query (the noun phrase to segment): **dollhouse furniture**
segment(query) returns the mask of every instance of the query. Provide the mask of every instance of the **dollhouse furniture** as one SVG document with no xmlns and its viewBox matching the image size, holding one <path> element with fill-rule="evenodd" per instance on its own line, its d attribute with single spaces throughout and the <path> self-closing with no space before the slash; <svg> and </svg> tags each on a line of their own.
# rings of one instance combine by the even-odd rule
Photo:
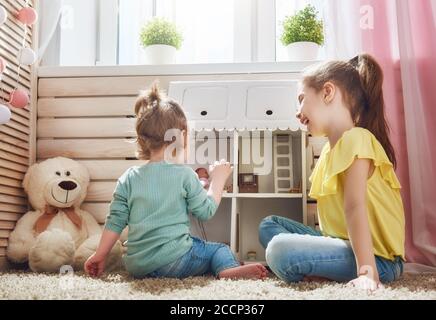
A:
<svg viewBox="0 0 436 320">
<path fill-rule="evenodd" d="M 218 64 L 210 65 L 83 67 L 38 67 L 31 73 L 29 68 L 24 68 L 28 89 L 33 101 L 27 108 L 14 110 L 11 121 L 0 128 L 0 269 L 5 267 L 8 236 L 23 213 L 28 211 L 28 204 L 21 183 L 29 164 L 58 156 L 69 157 L 84 164 L 90 172 L 91 180 L 83 208 L 95 216 L 100 225 L 104 223 L 117 179 L 131 166 L 146 164 L 135 157 L 134 102 L 139 92 L 158 80 L 162 88 L 184 105 L 189 119 L 195 130 L 195 150 L 201 154 L 208 144 L 206 137 L 213 137 L 224 146 L 215 151 L 225 151 L 224 158 L 231 160 L 234 170 L 226 186 L 227 190 L 215 216 L 203 226 L 193 223 L 193 232 L 212 241 L 228 243 L 241 260 L 246 260 L 249 252 L 256 252 L 256 261 L 265 261 L 264 251 L 258 240 L 258 225 L 265 216 L 276 214 L 307 223 L 306 155 L 307 137 L 295 118 L 297 105 L 296 92 L 301 70 L 310 63 L 260 63 L 247 65 Z M 258 193 L 241 193 L 238 188 L 238 174 L 254 174 L 258 176 Z M 276 154 L 274 141 L 287 144 L 289 148 Z M 262 171 L 262 159 L 271 159 L 271 170 Z M 205 158 L 216 160 L 222 158 L 219 152 L 209 154 L 205 151 Z M 254 161 L 245 161 L 251 150 L 260 156 Z M 13 79 L 6 75 L 5 90 L 8 91 Z M 192 168 L 207 167 L 204 163 L 192 163 Z M 17 50 L 9 37 L 8 50 Z M 301 185 L 301 193 L 288 192 Z M 284 179 L 284 187 L 276 183 L 277 178 Z M 274 138 L 284 136 L 285 140 Z"/>
<path fill-rule="evenodd" d="M 199 168 L 194 171 L 196 172 L 201 183 L 205 189 L 208 189 L 210 183 L 209 182 L 209 176 L 208 172 L 206 168 Z"/>
<path fill-rule="evenodd" d="M 258 193 L 258 176 L 254 174 L 241 173 L 239 176 L 238 182 L 239 190 L 240 193 Z"/>
</svg>

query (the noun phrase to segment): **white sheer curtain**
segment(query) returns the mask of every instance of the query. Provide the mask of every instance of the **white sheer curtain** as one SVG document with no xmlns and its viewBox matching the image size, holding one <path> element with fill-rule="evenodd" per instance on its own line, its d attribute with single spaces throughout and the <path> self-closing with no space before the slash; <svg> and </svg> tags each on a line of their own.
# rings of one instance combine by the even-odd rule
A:
<svg viewBox="0 0 436 320">
<path fill-rule="evenodd" d="M 436 177 L 436 167 L 435 163 L 436 149 L 433 143 L 436 132 L 436 94 L 434 85 L 436 81 L 436 63 L 435 59 L 436 51 L 436 0 L 418 1 L 403 1 L 397 0 L 399 41 L 401 60 L 402 79 L 405 108 L 405 123 L 409 156 L 409 161 L 411 204 L 410 228 L 411 238 L 410 254 L 415 261 L 435 266 L 431 268 L 417 264 L 409 265 L 407 270 L 416 271 L 436 271 L 436 199 L 435 195 Z"/>
<path fill-rule="evenodd" d="M 324 2 L 324 15 L 326 51 L 326 57 L 329 59 L 350 59 L 362 51 L 362 43 L 360 23 L 361 23 L 360 5 L 357 1 L 341 0 L 329 0 Z"/>
<path fill-rule="evenodd" d="M 144 53 L 140 45 L 140 34 L 141 28 L 153 15 L 153 0 L 128 0 L 130 1 L 121 0 L 119 3 L 119 46 L 118 50 L 119 54 L 119 65 L 139 64 L 142 59 Z"/>
<path fill-rule="evenodd" d="M 39 0 L 38 4 L 39 14 L 39 46 L 37 54 L 40 65 L 58 65 L 60 56 L 60 25 L 62 5 L 63 0 Z"/>
<path fill-rule="evenodd" d="M 184 0 L 182 1 L 174 1 L 175 9 L 174 13 L 175 23 L 181 27 L 185 40 L 177 58 L 177 63 L 200 63 L 233 62 L 233 54 L 234 28 L 234 0 Z"/>
<path fill-rule="evenodd" d="M 96 55 L 97 49 L 97 0 L 39 0 L 39 27 L 40 25 L 39 40 L 40 44 L 38 52 L 38 56 L 41 65 L 95 65 L 97 59 Z"/>
</svg>

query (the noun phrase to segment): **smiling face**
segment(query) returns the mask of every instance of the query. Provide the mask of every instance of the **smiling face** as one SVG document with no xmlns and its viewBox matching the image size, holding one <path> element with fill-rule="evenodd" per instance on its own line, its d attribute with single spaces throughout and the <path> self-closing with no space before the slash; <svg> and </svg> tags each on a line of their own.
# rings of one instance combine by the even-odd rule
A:
<svg viewBox="0 0 436 320">
<path fill-rule="evenodd" d="M 56 177 L 50 180 L 45 186 L 44 191 L 44 195 L 47 202 L 53 206 L 58 207 L 69 207 L 80 197 L 81 193 L 81 188 L 80 184 L 77 179 L 73 178 L 70 170 L 57 170 L 55 173 Z"/>
<path fill-rule="evenodd" d="M 86 168 L 81 164 L 68 158 L 56 157 L 31 166 L 25 176 L 23 183 L 24 188 L 29 197 L 29 201 L 34 209 L 43 210 L 46 204 L 61 208 L 73 206 L 78 207 L 83 201 L 86 195 L 86 191 L 89 183 L 89 174 Z"/>
<path fill-rule="evenodd" d="M 314 136 L 325 136 L 327 132 L 329 121 L 331 114 L 329 106 L 326 103 L 324 97 L 325 96 L 323 91 L 318 92 L 314 89 L 302 83 L 300 92 L 298 98 L 300 104 L 300 108 L 297 117 L 303 125 L 306 125 L 309 132 Z"/>
</svg>

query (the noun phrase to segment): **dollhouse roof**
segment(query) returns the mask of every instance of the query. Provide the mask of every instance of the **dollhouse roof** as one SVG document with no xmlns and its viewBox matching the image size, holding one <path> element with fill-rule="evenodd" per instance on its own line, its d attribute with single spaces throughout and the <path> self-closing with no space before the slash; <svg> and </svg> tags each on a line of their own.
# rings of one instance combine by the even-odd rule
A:
<svg viewBox="0 0 436 320">
<path fill-rule="evenodd" d="M 207 130 L 247 131 L 260 130 L 289 130 L 296 131 L 304 128 L 295 116 L 298 109 L 297 94 L 298 82 L 294 80 L 270 80 L 266 81 L 252 80 L 246 81 L 188 81 L 170 82 L 168 96 L 180 102 L 187 115 L 191 129 L 198 131 Z"/>
</svg>

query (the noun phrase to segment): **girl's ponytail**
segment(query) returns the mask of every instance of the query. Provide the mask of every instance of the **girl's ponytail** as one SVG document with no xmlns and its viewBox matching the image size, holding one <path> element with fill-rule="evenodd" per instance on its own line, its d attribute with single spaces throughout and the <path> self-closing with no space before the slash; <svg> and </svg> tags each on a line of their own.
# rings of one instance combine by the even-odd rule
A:
<svg viewBox="0 0 436 320">
<path fill-rule="evenodd" d="M 156 106 L 160 106 L 159 105 L 163 98 L 161 93 L 159 87 L 158 83 L 156 81 L 151 85 L 150 89 L 142 93 L 137 100 L 135 104 L 135 108 L 134 109 L 136 117 L 140 118 L 143 112 L 144 112 L 151 109 Z"/>
<path fill-rule="evenodd" d="M 356 125 L 367 129 L 373 133 L 382 145 L 388 157 L 396 168 L 396 159 L 394 150 L 389 138 L 389 128 L 385 116 L 385 106 L 383 92 L 383 72 L 379 64 L 371 55 L 365 54 L 361 54 L 349 61 L 357 70 L 359 74 L 364 99 L 360 105 L 361 110 L 359 110 Z"/>
</svg>

